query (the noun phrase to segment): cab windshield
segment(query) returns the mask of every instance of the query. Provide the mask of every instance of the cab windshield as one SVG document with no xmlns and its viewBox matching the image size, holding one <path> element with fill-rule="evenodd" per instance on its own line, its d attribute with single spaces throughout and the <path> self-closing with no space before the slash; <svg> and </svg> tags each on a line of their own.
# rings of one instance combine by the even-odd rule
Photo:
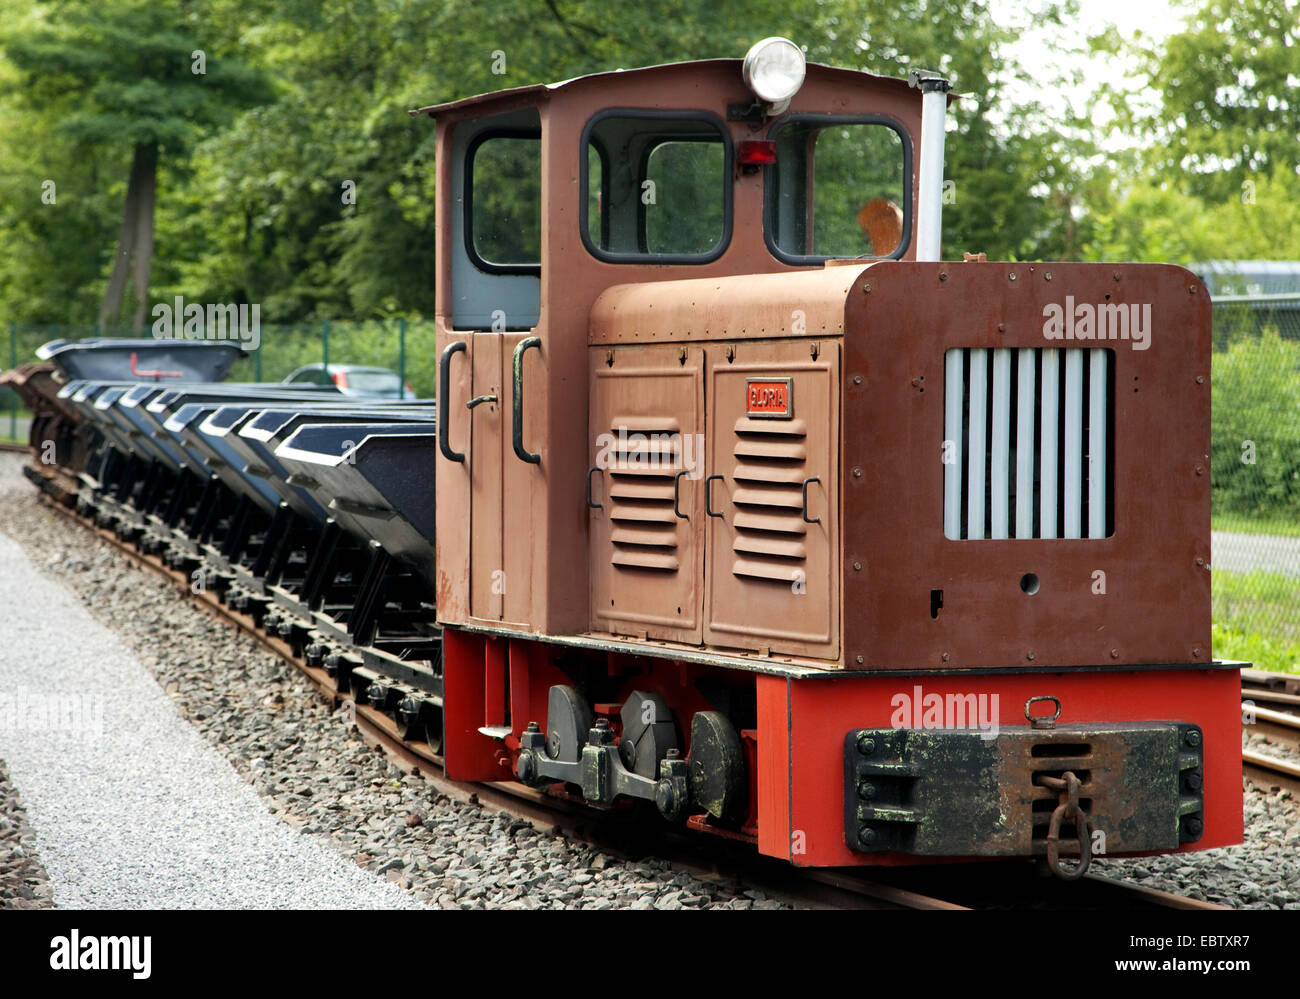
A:
<svg viewBox="0 0 1300 999">
<path fill-rule="evenodd" d="M 911 234 L 907 178 L 911 177 L 910 148 L 894 125 L 878 121 L 845 120 L 823 116 L 809 116 L 787 120 L 774 127 L 769 137 L 777 143 L 777 162 L 766 168 L 767 238 L 774 255 L 790 263 L 807 263 L 829 258 L 877 258 L 902 256 Z"/>
</svg>

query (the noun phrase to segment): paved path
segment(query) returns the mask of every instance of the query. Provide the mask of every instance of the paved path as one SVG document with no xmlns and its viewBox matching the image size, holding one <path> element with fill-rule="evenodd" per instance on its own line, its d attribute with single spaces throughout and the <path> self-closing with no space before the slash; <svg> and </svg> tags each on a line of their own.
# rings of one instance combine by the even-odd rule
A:
<svg viewBox="0 0 1300 999">
<path fill-rule="evenodd" d="M 1300 578 L 1300 538 L 1268 535 L 1213 531 L 1212 536 L 1211 564 L 1213 568 L 1238 572 L 1261 570 Z"/>
<path fill-rule="evenodd" d="M 265 802 L 178 712 L 143 665 L 63 587 L 39 573 L 13 539 L 0 532 L 0 754 L 24 802 L 58 906 L 93 908 L 298 908 L 419 907 L 399 888 L 360 868 L 323 843 L 295 832 L 269 814 Z"/>
</svg>

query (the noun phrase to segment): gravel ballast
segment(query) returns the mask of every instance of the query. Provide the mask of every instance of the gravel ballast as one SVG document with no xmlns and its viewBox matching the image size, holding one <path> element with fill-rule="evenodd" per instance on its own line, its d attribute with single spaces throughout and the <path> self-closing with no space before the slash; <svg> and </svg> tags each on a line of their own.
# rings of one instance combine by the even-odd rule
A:
<svg viewBox="0 0 1300 999">
<path fill-rule="evenodd" d="M 335 907 L 389 907 L 411 903 L 405 895 L 356 867 L 311 838 L 301 836 L 269 815 L 261 799 L 183 717 L 138 661 L 61 586 L 39 573 L 14 541 L 0 535 L 0 606 L 9 609 L 0 628 L 0 687 L 8 700 L 0 706 L 0 754 L 23 798 L 57 906 L 86 908 Z"/>
<path fill-rule="evenodd" d="M 47 875 L 38 855 L 34 834 L 26 815 L 26 811 L 4 764 L 0 761 L 0 909 L 49 909 L 53 903 Z"/>
<path fill-rule="evenodd" d="M 334 715 L 298 672 L 248 638 L 177 596 L 176 590 L 152 573 L 135 567 L 113 548 L 39 503 L 15 456 L 0 454 L 0 531 L 21 541 L 38 567 L 75 593 L 100 622 L 115 630 L 186 719 L 263 798 L 284 829 L 320 843 L 407 892 L 406 898 L 443 907 L 592 909 L 785 908 L 785 904 L 747 886 L 702 880 L 658 858 L 627 859 L 533 826 L 515 816 L 438 794 L 426 780 L 404 773 L 364 745 L 341 712 Z"/>
<path fill-rule="evenodd" d="M 18 459 L 0 454 L 0 529 L 22 542 L 39 568 L 74 591 L 96 617 L 118 632 L 186 718 L 262 796 L 284 826 L 330 846 L 358 864 L 407 890 L 407 897 L 451 908 L 781 908 L 785 904 L 740 884 L 703 881 L 656 858 L 625 859 L 532 826 L 516 817 L 438 795 L 425 780 L 405 774 L 365 747 L 343 717 L 333 715 L 299 674 L 251 640 L 180 599 L 171 585 L 135 567 L 107 545 L 42 506 L 18 472 Z M 1290 794 L 1246 786 L 1246 844 L 1192 854 L 1130 860 L 1098 859 L 1095 869 L 1111 876 L 1236 907 L 1300 909 L 1300 811 Z"/>
</svg>

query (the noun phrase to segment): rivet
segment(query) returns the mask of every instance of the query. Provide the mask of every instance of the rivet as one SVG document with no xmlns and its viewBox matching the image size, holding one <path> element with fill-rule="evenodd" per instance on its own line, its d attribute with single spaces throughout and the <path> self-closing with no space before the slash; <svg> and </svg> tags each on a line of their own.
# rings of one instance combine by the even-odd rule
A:
<svg viewBox="0 0 1300 999">
<path fill-rule="evenodd" d="M 863 828 L 859 834 L 859 840 L 864 845 L 870 845 L 874 843 L 876 839 L 876 832 L 870 828 Z"/>
<path fill-rule="evenodd" d="M 864 780 L 858 783 L 857 790 L 859 797 L 865 800 L 869 800 L 875 797 L 876 793 L 875 787 L 869 782 Z"/>
<path fill-rule="evenodd" d="M 1034 651 L 1029 651 L 1026 655 L 1027 660 L 1032 661 L 1036 660 L 1036 655 Z"/>
<path fill-rule="evenodd" d="M 1198 476 L 1202 476 L 1204 473 L 1204 466 L 1199 464 L 1195 466 L 1195 474 Z"/>
<path fill-rule="evenodd" d="M 860 375 L 854 375 L 852 380 L 854 385 L 861 385 L 863 382 L 863 376 L 859 374 Z"/>
<path fill-rule="evenodd" d="M 1189 294 L 1197 294 L 1197 287 L 1194 285 L 1189 285 L 1188 288 Z"/>
<path fill-rule="evenodd" d="M 1119 653 L 1117 649 L 1110 649 L 1110 657 L 1113 659 L 1118 659 Z"/>
<path fill-rule="evenodd" d="M 911 381 L 912 387 L 919 387 L 920 383 L 919 378 L 914 377 Z"/>
<path fill-rule="evenodd" d="M 1195 380 L 1198 385 L 1204 383 L 1204 375 L 1198 375 Z"/>
<path fill-rule="evenodd" d="M 860 478 L 864 475 L 863 469 L 859 466 L 855 466 L 852 470 L 852 474 L 854 478 Z"/>
<path fill-rule="evenodd" d="M 1204 558 L 1199 556 L 1195 560 L 1196 566 L 1204 566 Z"/>
<path fill-rule="evenodd" d="M 864 735 L 859 738 L 857 745 L 858 751 L 864 755 L 872 755 L 875 751 L 875 742 L 870 736 Z"/>
<path fill-rule="evenodd" d="M 1202 738 L 1200 731 L 1194 729 L 1188 731 L 1185 737 L 1185 741 L 1188 746 L 1197 747 L 1201 745 Z"/>
<path fill-rule="evenodd" d="M 1011 272 L 1008 276 L 1009 280 L 1013 281 L 1017 280 L 1017 275 L 1015 272 Z"/>
<path fill-rule="evenodd" d="M 941 654 L 941 660 L 944 662 L 948 662 L 950 659 L 950 654 L 946 652 Z"/>
<path fill-rule="evenodd" d="M 856 561 L 853 564 L 853 569 L 860 572 L 862 567 L 860 562 Z"/>
<path fill-rule="evenodd" d="M 864 663 L 864 655 L 856 655 L 856 663 L 860 665 Z"/>
<path fill-rule="evenodd" d="M 1120 272 L 1114 271 L 1112 274 L 1113 280 L 1117 282 L 1120 281 L 1121 277 Z"/>
<path fill-rule="evenodd" d="M 864 294 L 869 294 L 872 290 L 870 283 L 863 283 L 862 290 Z"/>
<path fill-rule="evenodd" d="M 948 272 L 940 272 L 939 279 L 942 283 L 948 279 Z"/>
<path fill-rule="evenodd" d="M 1006 323 L 999 323 L 997 328 L 998 332 L 1003 333 L 1006 331 Z"/>
<path fill-rule="evenodd" d="M 1052 276 L 1051 272 L 1045 272 L 1044 275 L 1045 280 L 1050 282 L 1052 280 Z"/>
<path fill-rule="evenodd" d="M 1194 658 L 1200 658 L 1202 654 L 1202 650 L 1198 647 L 1194 647 L 1192 650 L 1192 654 Z"/>
</svg>

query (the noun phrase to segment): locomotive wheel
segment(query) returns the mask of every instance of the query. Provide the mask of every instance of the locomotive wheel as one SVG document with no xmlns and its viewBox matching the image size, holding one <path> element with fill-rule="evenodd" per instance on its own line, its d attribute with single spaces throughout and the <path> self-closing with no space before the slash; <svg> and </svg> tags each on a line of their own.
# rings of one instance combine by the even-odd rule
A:
<svg viewBox="0 0 1300 999">
<path fill-rule="evenodd" d="M 713 817 L 726 822 L 737 821 L 744 816 L 747 794 L 746 768 L 739 735 L 726 716 L 719 712 L 697 712 L 692 719 L 689 764 L 689 790 L 692 804 L 703 808 Z"/>
<path fill-rule="evenodd" d="M 550 759 L 565 762 L 578 762 L 593 724 L 593 713 L 582 696 L 574 687 L 567 685 L 555 685 L 549 688 L 546 745 L 546 753 Z"/>
<path fill-rule="evenodd" d="M 441 754 L 443 745 L 444 715 L 442 708 L 430 707 L 426 709 L 423 728 L 425 739 L 432 753 Z"/>
<path fill-rule="evenodd" d="M 621 709 L 622 734 L 619 749 L 622 760 L 627 769 L 641 776 L 653 779 L 658 776 L 660 760 L 666 756 L 668 750 L 679 747 L 671 709 L 659 694 L 634 690 Z"/>
</svg>

